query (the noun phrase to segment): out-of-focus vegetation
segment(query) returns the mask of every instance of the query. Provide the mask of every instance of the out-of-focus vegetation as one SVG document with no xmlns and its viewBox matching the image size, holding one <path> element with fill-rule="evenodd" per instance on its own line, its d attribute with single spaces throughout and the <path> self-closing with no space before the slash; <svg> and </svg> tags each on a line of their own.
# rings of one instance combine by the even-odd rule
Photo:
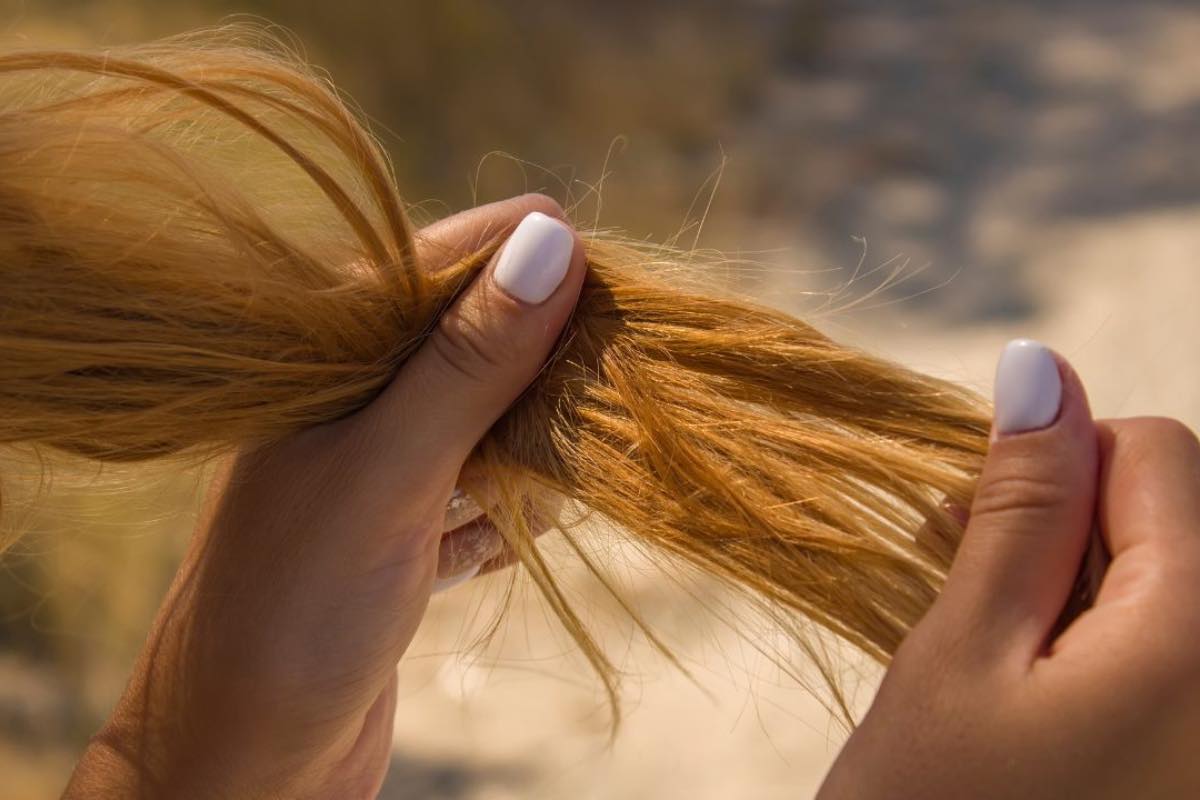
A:
<svg viewBox="0 0 1200 800">
<path fill-rule="evenodd" d="M 764 0 L 213 0 L 0 0 L 0 45 L 102 45 L 144 40 L 248 16 L 278 25 L 372 120 L 393 159 L 401 191 L 424 219 L 525 190 L 544 190 L 571 207 L 580 223 L 725 250 L 767 264 L 758 271 L 729 266 L 770 302 L 798 309 L 803 290 L 841 287 L 866 250 L 860 277 L 833 305 L 869 295 L 864 307 L 918 311 L 867 340 L 868 346 L 957 378 L 978 377 L 1004 335 L 1041 335 L 1076 358 L 1101 413 L 1153 411 L 1200 423 L 1200 385 L 1187 370 L 1160 366 L 1196 364 L 1200 175 L 1194 144 L 1200 136 L 1200 12 L 1169 0 L 1015 0 L 1011 2 Z M 152 468 L 113 480 L 56 482 L 27 504 L 37 473 L 0 461 L 0 493 L 6 525 L 27 532 L 0 568 L 0 797 L 45 797 L 61 787 L 77 751 L 112 706 L 190 530 L 199 484 L 196 473 Z M 611 796 L 795 796 L 801 771 L 756 758 L 777 744 L 756 739 L 746 775 L 726 753 L 682 774 L 667 753 L 658 773 L 613 757 Z M 515 794 L 476 794 L 454 771 L 504 736 L 430 758 L 398 757 L 394 797 L 559 797 L 568 792 L 534 792 L 521 769 L 480 767 L 493 789 L 511 780 Z M 684 729 L 674 717 L 624 734 L 681 753 L 702 752 L 706 719 Z M 435 702 L 415 711 L 428 689 L 408 704 L 424 741 L 461 735 Z M 682 617 L 704 613 L 652 583 L 641 592 Z M 906 262 L 905 281 L 877 293 L 880 276 Z M 773 795 L 759 779 L 778 772 L 787 783 Z M 1138 363 L 1136 382 L 1112 363 Z M 435 679 L 462 688 L 453 670 Z M 420 680 L 425 661 L 407 665 Z M 538 728 L 523 711 L 522 729 Z"/>
<path fill-rule="evenodd" d="M 637 180 L 612 181 L 604 190 L 604 222 L 640 234 L 670 235 L 721 158 L 723 141 L 735 138 L 739 120 L 760 103 L 768 75 L 809 46 L 812 0 L 792 3 L 767 15 L 760 3 L 711 0 L 574 0 L 567 2 L 464 0 L 329 3 L 319 0 L 195 0 L 185 3 L 42 1 L 15 4 L 9 29 L 32 39 L 116 43 L 162 35 L 229 19 L 270 21 L 314 63 L 327 69 L 344 92 L 376 122 L 376 129 L 392 153 L 402 191 L 411 202 L 431 201 L 434 214 L 527 188 L 543 189 L 566 201 L 592 202 L 605 166 Z"/>
</svg>

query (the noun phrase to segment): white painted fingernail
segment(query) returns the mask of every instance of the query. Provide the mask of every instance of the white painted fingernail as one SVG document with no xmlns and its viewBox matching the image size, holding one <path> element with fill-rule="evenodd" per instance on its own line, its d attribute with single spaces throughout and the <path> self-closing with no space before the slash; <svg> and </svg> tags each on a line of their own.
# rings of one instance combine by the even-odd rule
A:
<svg viewBox="0 0 1200 800">
<path fill-rule="evenodd" d="M 439 578 L 435 579 L 432 589 L 432 593 L 435 594 L 449 590 L 471 579 L 480 571 L 482 564 L 477 564 L 458 574 L 444 578 Z"/>
<path fill-rule="evenodd" d="M 994 390 L 995 429 L 998 434 L 1012 434 L 1039 430 L 1052 424 L 1059 414 L 1062 397 L 1062 382 L 1057 362 L 1050 350 L 1038 342 L 1027 339 L 1016 339 L 1007 344 L 998 362 Z"/>
<path fill-rule="evenodd" d="M 527 215 L 515 229 L 504 246 L 493 273 L 494 281 L 508 294 L 525 303 L 536 305 L 546 300 L 562 282 L 567 273 L 574 247 L 574 238 L 569 228 L 562 222 L 539 212 L 534 212 Z"/>
</svg>

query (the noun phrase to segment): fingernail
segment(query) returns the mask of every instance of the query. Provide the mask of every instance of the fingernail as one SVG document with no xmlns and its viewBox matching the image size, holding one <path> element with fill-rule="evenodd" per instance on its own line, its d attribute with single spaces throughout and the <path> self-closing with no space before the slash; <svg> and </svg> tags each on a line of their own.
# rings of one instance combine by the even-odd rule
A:
<svg viewBox="0 0 1200 800">
<path fill-rule="evenodd" d="M 455 488 L 447 504 L 442 529 L 443 533 L 454 530 L 482 516 L 484 511 L 473 499 L 459 488 Z"/>
<path fill-rule="evenodd" d="M 998 362 L 994 390 L 995 431 L 1001 435 L 1034 431 L 1047 427 L 1055 421 L 1059 413 L 1062 396 L 1062 382 L 1057 363 L 1051 351 L 1039 342 L 1027 339 L 1016 339 L 1007 344 Z"/>
<path fill-rule="evenodd" d="M 458 574 L 444 578 L 439 578 L 435 579 L 432 589 L 432 593 L 435 594 L 446 591 L 468 581 L 476 575 L 480 571 L 482 564 L 477 564 L 472 567 Z"/>
<path fill-rule="evenodd" d="M 539 212 L 534 212 L 527 215 L 511 234 L 502 251 L 493 273 L 493 278 L 499 287 L 515 298 L 526 303 L 536 305 L 546 300 L 562 282 L 568 270 L 574 246 L 574 238 L 569 228 L 560 221 Z"/>
</svg>

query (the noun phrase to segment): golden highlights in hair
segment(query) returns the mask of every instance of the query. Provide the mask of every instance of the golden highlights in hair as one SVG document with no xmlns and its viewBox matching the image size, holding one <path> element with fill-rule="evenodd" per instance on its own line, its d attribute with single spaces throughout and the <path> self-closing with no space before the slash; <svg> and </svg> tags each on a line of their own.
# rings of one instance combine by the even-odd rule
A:
<svg viewBox="0 0 1200 800">
<path fill-rule="evenodd" d="M 496 249 L 498 241 L 432 275 L 415 264 L 413 231 L 381 148 L 325 80 L 240 28 L 107 51 L 34 51 L 0 56 L 0 441 L 106 461 L 136 461 L 172 455 L 203 455 L 275 441 L 299 430 L 349 414 L 369 403 L 426 337 L 438 316 Z M 808 618 L 884 663 L 934 599 L 962 531 L 946 504 L 968 504 L 987 446 L 989 411 L 976 395 L 840 345 L 793 316 L 679 285 L 669 252 L 594 233 L 585 237 L 589 273 L 576 313 L 544 372 L 477 447 L 470 466 L 501 499 L 493 514 L 501 533 L 617 700 L 615 670 L 585 630 L 533 542 L 527 512 L 565 497 L 603 517 L 642 545 L 748 593 L 779 619 Z"/>
</svg>

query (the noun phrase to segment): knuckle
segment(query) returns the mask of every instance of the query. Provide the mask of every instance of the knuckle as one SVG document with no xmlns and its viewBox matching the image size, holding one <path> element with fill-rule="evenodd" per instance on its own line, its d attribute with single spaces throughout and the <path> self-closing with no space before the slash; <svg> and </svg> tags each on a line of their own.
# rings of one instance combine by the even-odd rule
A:
<svg viewBox="0 0 1200 800">
<path fill-rule="evenodd" d="M 981 487 L 973 503 L 971 514 L 972 518 L 1035 514 L 1045 513 L 1057 508 L 1069 499 L 1068 489 L 1051 479 L 1016 470 L 1012 470 L 992 477 Z"/>
<path fill-rule="evenodd" d="M 1134 430 L 1137 438 L 1148 448 L 1156 448 L 1165 446 L 1200 451 L 1200 441 L 1193 430 L 1177 419 L 1165 417 L 1147 417 L 1136 420 Z"/>
<path fill-rule="evenodd" d="M 1128 470 L 1139 470 L 1159 464 L 1164 456 L 1194 465 L 1200 470 L 1200 442 L 1194 432 L 1183 423 L 1175 419 L 1163 417 L 1142 417 L 1119 421 L 1116 429 L 1121 448 L 1122 458 Z"/>
<path fill-rule="evenodd" d="M 516 359 L 512 338 L 490 335 L 484 322 L 471 314 L 452 313 L 441 316 L 430 340 L 430 345 L 448 369 L 474 382 L 484 382 Z"/>
</svg>

